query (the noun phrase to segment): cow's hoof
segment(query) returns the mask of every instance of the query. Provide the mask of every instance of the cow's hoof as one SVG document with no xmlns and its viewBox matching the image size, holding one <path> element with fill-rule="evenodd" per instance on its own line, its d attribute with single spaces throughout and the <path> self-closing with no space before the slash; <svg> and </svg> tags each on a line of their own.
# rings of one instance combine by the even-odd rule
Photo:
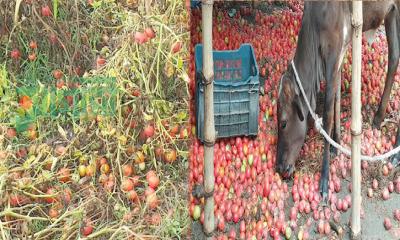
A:
<svg viewBox="0 0 400 240">
<path fill-rule="evenodd" d="M 383 121 L 383 118 L 381 117 L 377 114 L 377 116 L 376 114 L 373 120 L 372 125 L 374 129 L 380 129 L 382 121 Z"/>
<path fill-rule="evenodd" d="M 399 166 L 400 162 L 400 152 L 396 154 L 391 157 L 390 160 L 393 166 L 394 167 L 395 167 Z"/>
<path fill-rule="evenodd" d="M 330 154 L 331 158 L 335 158 L 336 157 L 338 153 L 338 149 L 331 145 L 330 146 Z"/>
<path fill-rule="evenodd" d="M 324 198 L 320 200 L 322 201 L 319 202 L 319 206 L 323 208 L 328 207 L 329 207 L 328 200 L 328 199 L 326 196 L 324 200 Z"/>
<path fill-rule="evenodd" d="M 322 197 L 322 198 L 321 202 L 325 204 L 329 203 L 328 202 L 329 186 L 328 182 L 328 178 L 326 177 L 321 177 L 320 181 L 319 190 L 320 188 L 320 193 Z"/>
</svg>

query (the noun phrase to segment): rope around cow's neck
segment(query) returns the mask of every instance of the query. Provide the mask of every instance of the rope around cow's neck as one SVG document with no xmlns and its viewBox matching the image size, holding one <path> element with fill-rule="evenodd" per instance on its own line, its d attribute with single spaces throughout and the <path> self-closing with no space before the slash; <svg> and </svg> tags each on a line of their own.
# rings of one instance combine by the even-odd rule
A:
<svg viewBox="0 0 400 240">
<path fill-rule="evenodd" d="M 317 114 L 313 111 L 307 98 L 303 88 L 300 80 L 293 60 L 291 62 L 295 75 L 295 78 L 298 85 L 300 89 L 302 95 L 305 101 L 311 115 L 314 120 L 315 126 L 317 130 L 321 133 L 328 142 L 340 151 L 349 156 L 351 156 L 351 150 L 348 149 L 342 146 L 333 140 L 322 127 L 322 118 L 319 118 Z M 373 161 L 377 161 L 382 160 L 388 158 L 397 153 L 400 152 L 400 146 L 399 146 L 384 154 L 371 157 L 371 156 L 360 155 L 362 160 Z"/>
</svg>

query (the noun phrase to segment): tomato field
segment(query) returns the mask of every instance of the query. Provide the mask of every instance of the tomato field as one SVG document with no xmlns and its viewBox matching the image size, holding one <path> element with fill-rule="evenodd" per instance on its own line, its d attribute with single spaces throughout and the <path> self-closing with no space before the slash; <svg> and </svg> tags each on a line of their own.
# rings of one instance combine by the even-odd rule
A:
<svg viewBox="0 0 400 240">
<path fill-rule="evenodd" d="M 0 123 L 0 237 L 4 239 L 160 239 L 181 238 L 187 230 L 189 219 L 187 204 L 187 146 L 191 129 L 188 124 L 187 57 L 187 45 L 189 41 L 188 16 L 185 4 L 181 1 L 89 0 L 70 1 L 46 0 L 35 1 L 24 0 L 20 1 L 0 1 Z"/>
<path fill-rule="evenodd" d="M 255 8 L 250 4 L 245 3 L 233 5 L 214 3 L 213 24 L 213 48 L 219 50 L 238 49 L 242 43 L 250 43 L 254 47 L 261 79 L 266 82 L 260 96 L 259 132 L 257 138 L 238 137 L 216 141 L 214 152 L 214 168 L 215 184 L 214 197 L 215 205 L 214 209 L 216 225 L 215 239 L 335 239 L 348 238 L 351 201 L 351 160 L 342 153 L 331 159 L 328 206 L 322 205 L 318 188 L 322 157 L 323 139 L 310 124 L 310 129 L 296 166 L 296 171 L 292 181 L 283 181 L 275 171 L 275 161 L 277 137 L 277 94 L 279 81 L 295 51 L 298 33 L 301 26 L 303 4 L 296 1 L 256 3 Z M 398 120 L 400 90 L 398 70 L 387 110 L 387 120 L 380 130 L 371 128 L 372 117 L 379 103 L 385 80 L 387 65 L 387 46 L 384 29 L 379 29 L 375 40 L 371 45 L 363 38 L 362 71 L 362 108 L 363 120 L 362 153 L 368 155 L 377 155 L 392 149 L 395 142 L 396 124 Z M 399 235 L 398 205 L 400 189 L 400 179 L 398 170 L 389 163 L 370 163 L 362 161 L 362 188 L 363 202 L 362 217 L 363 231 L 367 239 L 398 239 Z M 345 56 L 342 67 L 341 136 L 342 143 L 349 148 L 351 143 L 350 125 L 351 105 L 351 46 Z M 190 107 L 191 124 L 195 123 L 194 111 L 195 107 L 194 95 L 196 86 L 194 81 L 194 45 L 201 42 L 201 10 L 193 10 L 191 16 L 191 59 L 189 68 L 191 79 L 189 86 L 192 99 Z M 203 169 L 203 146 L 196 138 L 190 147 L 189 168 L 189 193 L 204 182 Z M 201 239 L 201 225 L 204 221 L 204 198 L 197 198 L 193 193 L 190 197 L 190 214 L 193 220 L 191 235 L 193 239 Z M 369 231 L 372 227 L 376 232 Z M 325 84 L 321 84 L 322 91 Z"/>
</svg>

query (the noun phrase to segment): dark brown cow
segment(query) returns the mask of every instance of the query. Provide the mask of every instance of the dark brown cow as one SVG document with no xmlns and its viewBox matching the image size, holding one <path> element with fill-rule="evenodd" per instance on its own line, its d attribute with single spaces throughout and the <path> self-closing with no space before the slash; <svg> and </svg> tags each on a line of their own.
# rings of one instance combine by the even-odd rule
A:
<svg viewBox="0 0 400 240">
<path fill-rule="evenodd" d="M 301 28 L 299 33 L 297 47 L 294 58 L 294 62 L 303 87 L 308 99 L 315 111 L 316 101 L 320 80 L 326 79 L 326 89 L 324 102 L 323 121 L 324 130 L 338 143 L 340 138 L 340 73 L 343 57 L 351 41 L 352 27 L 352 6 L 351 2 L 328 1 L 318 2 L 305 2 Z M 294 76 L 293 68 L 290 64 L 287 71 L 283 74 L 279 88 L 278 111 L 278 139 L 276 169 L 284 178 L 291 176 L 294 170 L 295 163 L 305 139 L 307 127 L 307 117 L 309 113 Z M 399 31 L 400 23 L 398 1 L 381 1 L 377 2 L 363 2 L 363 32 L 367 32 L 366 36 L 371 36 L 384 21 L 389 51 L 388 70 L 383 94 L 380 104 L 373 121 L 374 127 L 379 127 L 384 117 L 386 108 L 399 60 Z M 323 162 L 321 171 L 320 188 L 324 201 L 326 201 L 328 193 L 330 145 L 325 139 L 324 144 Z M 400 144 L 400 131 L 398 131 L 397 144 Z M 332 153 L 336 155 L 336 149 L 331 149 Z M 400 155 L 392 159 L 396 162 Z"/>
</svg>

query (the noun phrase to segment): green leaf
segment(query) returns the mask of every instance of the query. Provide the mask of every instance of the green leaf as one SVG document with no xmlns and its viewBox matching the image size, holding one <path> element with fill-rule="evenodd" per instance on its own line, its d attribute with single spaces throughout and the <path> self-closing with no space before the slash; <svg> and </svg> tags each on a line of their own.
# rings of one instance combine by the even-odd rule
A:
<svg viewBox="0 0 400 240">
<path fill-rule="evenodd" d="M 23 164 L 23 168 L 28 169 L 29 169 L 34 162 L 35 162 L 36 158 L 34 155 L 31 155 Z"/>
<path fill-rule="evenodd" d="M 58 11 L 58 0 L 53 0 L 53 5 L 54 19 L 56 20 L 57 19 Z"/>
<path fill-rule="evenodd" d="M 52 179 L 53 176 L 50 171 L 46 170 L 43 170 L 42 172 L 42 176 L 43 180 L 48 180 Z"/>
<path fill-rule="evenodd" d="M 90 105 L 90 94 L 89 92 L 85 92 L 84 98 L 85 102 L 84 100 L 85 107 L 86 111 Z"/>
<path fill-rule="evenodd" d="M 5 174 L 7 171 L 8 173 L 8 168 L 6 166 L 0 165 L 0 175 L 4 176 L 6 176 L 2 174 Z"/>
<path fill-rule="evenodd" d="M 20 107 L 19 106 L 16 110 L 17 115 L 21 117 L 25 116 L 25 110 L 22 108 Z"/>
<path fill-rule="evenodd" d="M 0 96 L 1 98 L 4 94 L 4 92 L 3 91 L 8 88 L 8 85 L 7 72 L 5 64 L 1 64 L 3 65 L 0 65 Z"/>
<path fill-rule="evenodd" d="M 181 57 L 179 57 L 177 61 L 177 69 L 180 69 L 178 70 L 182 69 L 183 65 L 183 61 Z"/>
<path fill-rule="evenodd" d="M 151 115 L 149 115 L 144 112 L 142 113 L 143 115 L 143 117 L 145 121 L 148 121 L 153 120 L 153 116 Z"/>
<path fill-rule="evenodd" d="M 95 8 L 97 8 L 101 6 L 102 5 L 102 1 L 95 1 L 92 3 L 92 7 Z"/>
<path fill-rule="evenodd" d="M 185 120 L 187 117 L 187 115 L 185 111 L 182 111 L 177 114 L 177 119 L 180 121 Z"/>
<path fill-rule="evenodd" d="M 31 123 L 33 123 L 33 120 L 25 116 L 21 117 L 22 116 L 16 116 L 15 119 L 15 127 L 18 133 L 20 133 L 26 131 Z"/>
<path fill-rule="evenodd" d="M 17 118 L 17 116 L 13 116 L 10 118 L 10 122 L 11 126 L 16 126 L 18 116 Z"/>
<path fill-rule="evenodd" d="M 143 144 L 142 147 L 143 152 L 147 155 L 148 155 L 149 151 L 149 146 L 147 144 Z"/>
<path fill-rule="evenodd" d="M 32 119 L 35 118 L 35 113 L 33 105 L 32 107 L 28 109 L 25 111 L 26 115 L 27 116 Z"/>
<path fill-rule="evenodd" d="M 44 112 L 44 114 L 49 112 L 50 103 L 51 99 L 50 100 L 51 95 L 50 97 L 50 92 L 47 92 L 47 93 L 43 99 L 41 106 L 41 110 L 43 114 Z"/>
<path fill-rule="evenodd" d="M 179 150 L 178 155 L 185 159 L 189 157 L 189 153 L 185 151 L 180 151 Z"/>
</svg>

